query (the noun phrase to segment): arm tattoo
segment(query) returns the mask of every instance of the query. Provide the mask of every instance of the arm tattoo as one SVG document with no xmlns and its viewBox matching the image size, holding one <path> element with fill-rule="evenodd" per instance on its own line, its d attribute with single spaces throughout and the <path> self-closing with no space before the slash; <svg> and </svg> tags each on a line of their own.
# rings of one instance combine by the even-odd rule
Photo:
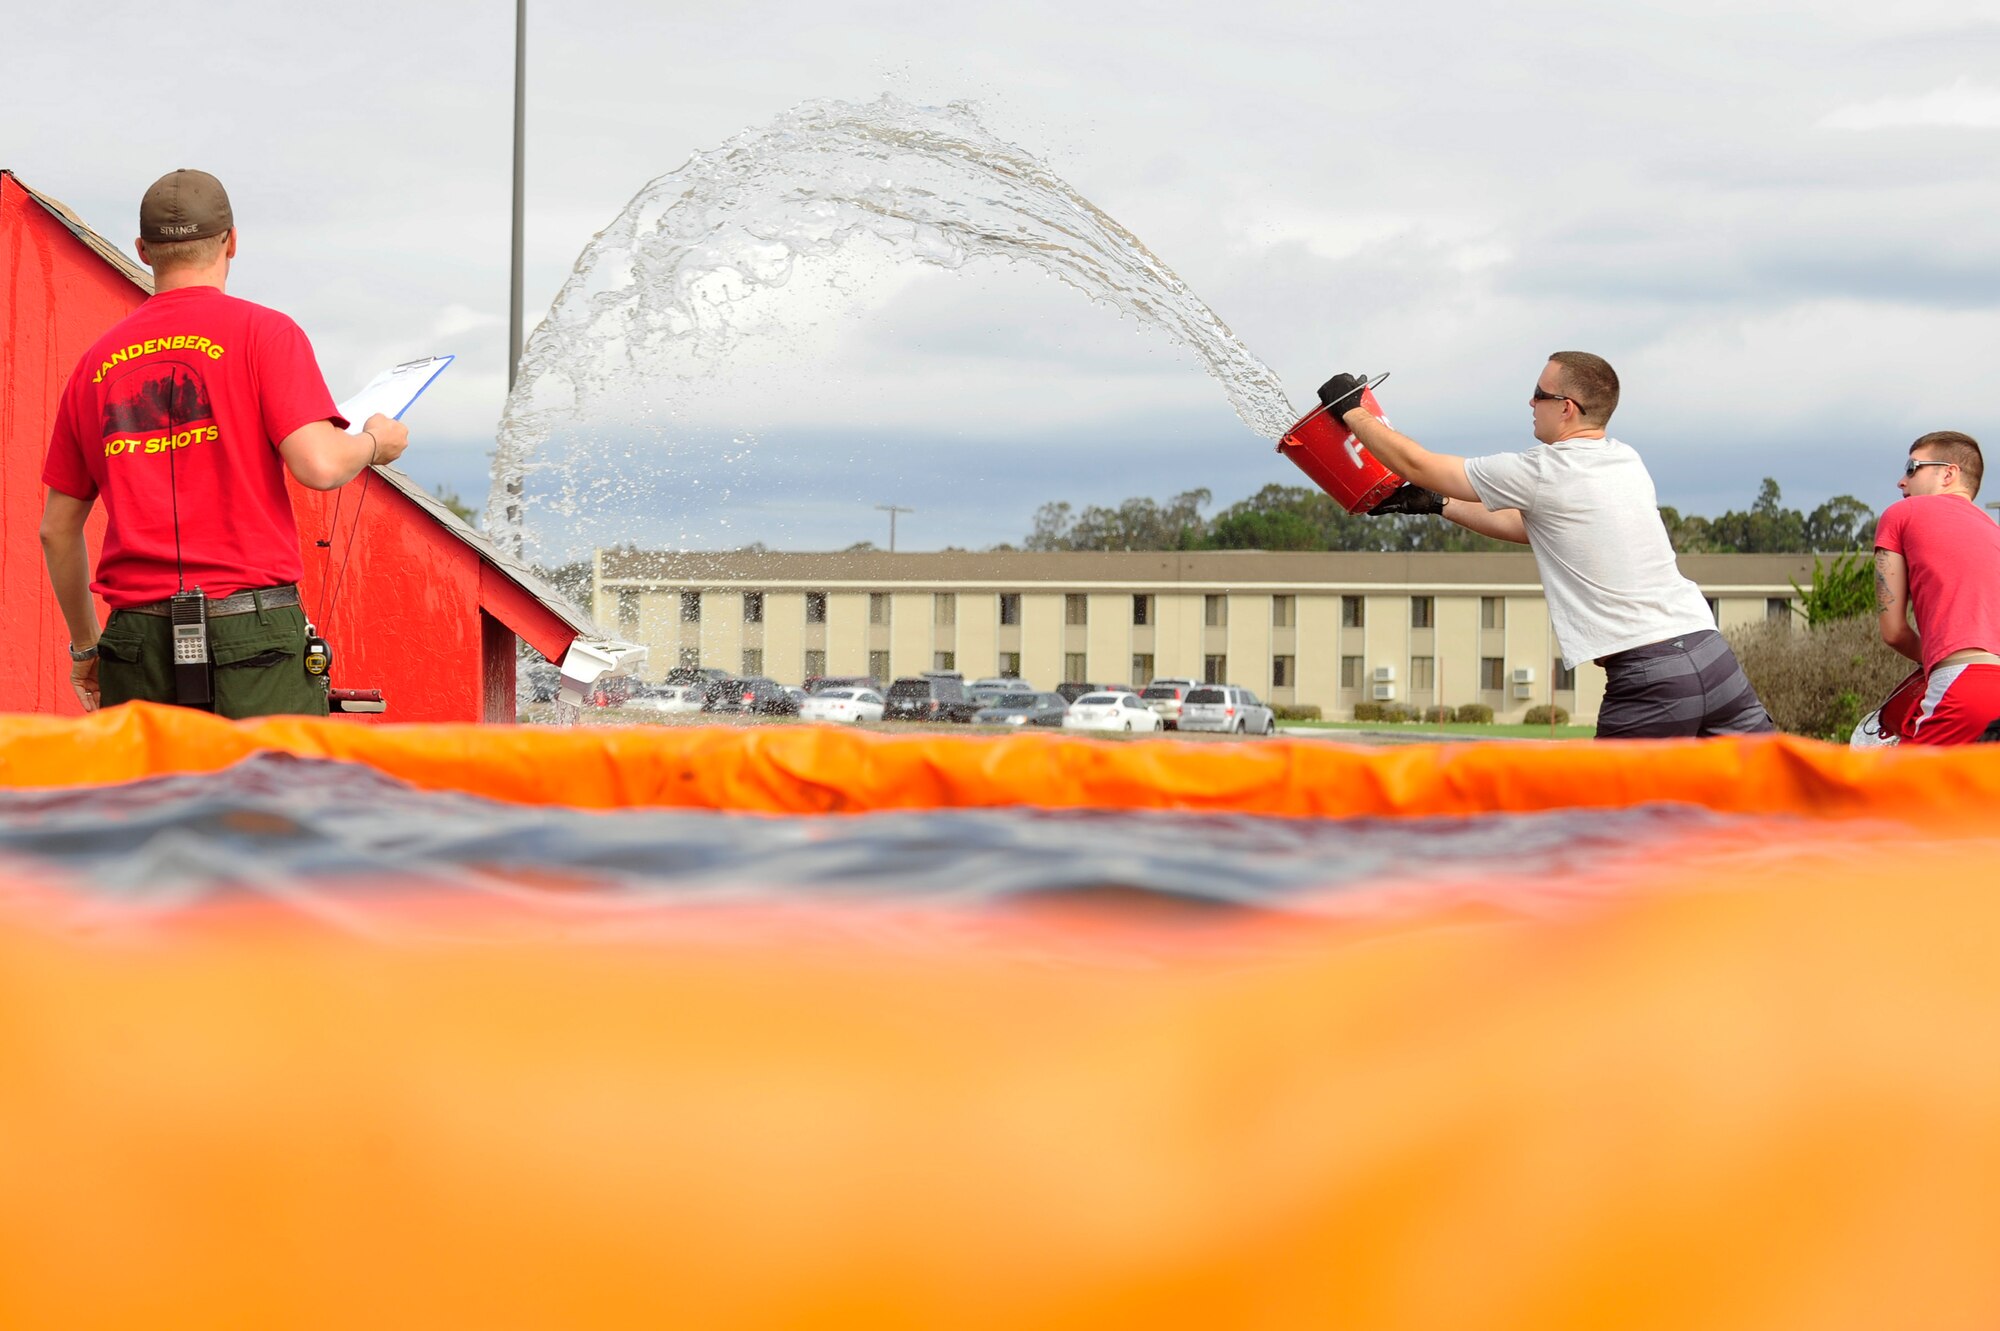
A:
<svg viewBox="0 0 2000 1331">
<path fill-rule="evenodd" d="M 1886 575 L 1888 552 L 1877 550 L 1875 559 L 1877 608 L 1878 614 L 1890 610 L 1895 604 Z"/>
</svg>

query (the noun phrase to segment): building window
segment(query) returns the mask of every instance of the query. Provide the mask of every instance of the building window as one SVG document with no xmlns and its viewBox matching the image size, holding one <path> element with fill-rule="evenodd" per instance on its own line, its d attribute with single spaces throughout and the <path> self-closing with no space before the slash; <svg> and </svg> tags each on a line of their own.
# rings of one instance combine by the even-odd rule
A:
<svg viewBox="0 0 2000 1331">
<path fill-rule="evenodd" d="M 760 592 L 745 592 L 743 596 L 743 621 L 747 624 L 762 624 L 764 616 L 764 594 Z"/>
<path fill-rule="evenodd" d="M 1204 682 L 1208 684 L 1225 684 L 1227 675 L 1227 655 L 1215 654 L 1204 656 Z"/>
<path fill-rule="evenodd" d="M 934 624 L 938 626 L 954 626 L 956 617 L 956 597 L 954 593 L 934 593 Z"/>
<path fill-rule="evenodd" d="M 890 653 L 884 649 L 868 652 L 868 672 L 879 684 L 890 679 Z"/>
<path fill-rule="evenodd" d="M 806 592 L 805 597 L 805 623 L 810 624 L 825 624 L 827 620 L 827 594 L 823 592 Z"/>
<path fill-rule="evenodd" d="M 1294 657 L 1287 655 L 1273 656 L 1271 684 L 1273 688 L 1291 688 L 1295 682 L 1294 667 Z"/>
<path fill-rule="evenodd" d="M 890 596 L 884 593 L 869 593 L 869 624 L 884 625 L 890 623 Z"/>
<path fill-rule="evenodd" d="M 1088 597 L 1083 594 L 1065 594 L 1065 625 L 1082 626 L 1088 624 Z"/>
<path fill-rule="evenodd" d="M 1789 622 L 1792 615 L 1792 604 L 1789 598 L 1777 597 L 1767 598 L 1766 611 L 1766 618 L 1770 621 Z"/>
<path fill-rule="evenodd" d="M 1428 629 L 1434 627 L 1434 597 L 1429 596 L 1411 597 L 1411 627 L 1415 629 Z"/>
<path fill-rule="evenodd" d="M 1562 659 L 1558 658 L 1552 662 L 1551 673 L 1554 689 L 1558 691 L 1573 691 L 1575 687 L 1575 670 L 1564 665 Z"/>
<path fill-rule="evenodd" d="M 1133 597 L 1133 623 L 1135 627 L 1147 626 L 1152 623 L 1153 601 L 1152 595 L 1136 594 Z"/>
<path fill-rule="evenodd" d="M 1500 597 L 1481 597 L 1481 628 L 1490 630 L 1505 629 L 1505 600 Z"/>
<path fill-rule="evenodd" d="M 1021 671 L 1021 652 L 1000 652 L 999 657 L 999 672 L 1002 677 L 1011 678 L 1019 678 Z"/>
<path fill-rule="evenodd" d="M 1499 657 L 1482 657 L 1480 662 L 1481 688 L 1490 691 L 1504 690 L 1505 685 L 1505 668 L 1504 659 Z"/>
<path fill-rule="evenodd" d="M 1085 653 L 1066 653 L 1064 659 L 1064 682 L 1079 683 L 1086 681 L 1087 662 Z"/>
<path fill-rule="evenodd" d="M 640 600 L 639 591 L 632 589 L 621 589 L 616 592 L 617 608 L 617 616 L 620 632 L 637 637 L 640 626 Z"/>
<path fill-rule="evenodd" d="M 678 652 L 678 664 L 681 669 L 697 669 L 700 665 L 700 650 L 698 646 L 682 646 Z"/>
<path fill-rule="evenodd" d="M 1135 654 L 1132 658 L 1132 685 L 1142 688 L 1150 684 L 1153 678 L 1155 657 L 1150 654 Z"/>
<path fill-rule="evenodd" d="M 763 653 L 761 649 L 745 649 L 742 654 L 742 674 L 747 677 L 761 676 L 763 672 Z"/>
<path fill-rule="evenodd" d="M 1272 627 L 1277 628 L 1293 627 L 1295 619 L 1295 597 L 1290 595 L 1273 596 L 1272 611 Z"/>
<path fill-rule="evenodd" d="M 1435 658 L 1430 656 L 1412 656 L 1410 660 L 1410 687 L 1413 692 L 1427 692 L 1435 687 Z"/>
<path fill-rule="evenodd" d="M 1719 599 L 1714 597 L 1705 598 L 1711 615 L 1712 620 L 1719 626 L 1720 617 L 1719 606 Z"/>
<path fill-rule="evenodd" d="M 1227 601 L 1224 595 L 1211 594 L 1204 597 L 1204 624 L 1209 627 L 1224 627 L 1227 623 Z"/>
<path fill-rule="evenodd" d="M 999 595 L 999 622 L 1001 626 L 1019 626 L 1021 619 L 1021 595 L 1017 593 L 1007 593 Z"/>
<path fill-rule="evenodd" d="M 1359 628 L 1365 626 L 1365 605 L 1364 598 L 1360 596 L 1341 596 L 1341 626 L 1347 628 Z"/>
<path fill-rule="evenodd" d="M 1349 655 L 1340 657 L 1340 689 L 1360 689 L 1362 680 L 1363 658 L 1358 655 Z"/>
<path fill-rule="evenodd" d="M 697 590 L 685 590 L 680 593 L 680 618 L 682 623 L 699 623 L 701 619 L 701 593 Z"/>
<path fill-rule="evenodd" d="M 804 665 L 806 678 L 811 679 L 819 678 L 825 675 L 827 666 L 826 661 L 827 655 L 824 650 L 807 650 L 804 654 Z"/>
<path fill-rule="evenodd" d="M 934 651 L 933 670 L 941 672 L 949 672 L 956 670 L 955 659 L 955 652 L 951 651 Z"/>
</svg>

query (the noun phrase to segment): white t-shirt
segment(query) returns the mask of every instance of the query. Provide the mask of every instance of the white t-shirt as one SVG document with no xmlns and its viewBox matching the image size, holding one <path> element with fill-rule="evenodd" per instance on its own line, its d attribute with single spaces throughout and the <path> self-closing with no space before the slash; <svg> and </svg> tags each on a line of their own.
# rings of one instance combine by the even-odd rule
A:
<svg viewBox="0 0 2000 1331">
<path fill-rule="evenodd" d="M 1614 439 L 1579 438 L 1466 460 L 1467 478 L 1487 510 L 1520 509 L 1543 582 L 1556 638 L 1567 666 L 1716 626 L 1700 588 L 1680 573 L 1658 507 L 1655 487 L 1637 451 Z"/>
</svg>

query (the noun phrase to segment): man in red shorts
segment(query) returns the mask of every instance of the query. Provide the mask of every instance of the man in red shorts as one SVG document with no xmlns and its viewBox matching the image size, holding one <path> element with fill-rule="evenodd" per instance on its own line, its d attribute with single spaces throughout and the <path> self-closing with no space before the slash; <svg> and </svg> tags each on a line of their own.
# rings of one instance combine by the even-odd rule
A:
<svg viewBox="0 0 2000 1331">
<path fill-rule="evenodd" d="M 136 699 L 208 708 L 225 717 L 327 712 L 326 680 L 306 670 L 307 628 L 296 584 L 303 565 L 285 472 L 310 489 L 329 490 L 403 454 L 408 434 L 393 418 L 375 414 L 361 434 L 347 434 L 303 332 L 284 314 L 224 294 L 239 238 L 222 184 L 203 171 L 179 170 L 156 181 L 141 201 L 137 253 L 154 271 L 154 294 L 88 350 L 64 388 L 43 472 L 48 494 L 40 533 L 52 585 L 70 632 L 71 681 L 86 710 Z M 108 520 L 93 581 L 83 531 L 100 495 Z M 176 636 L 175 611 L 187 611 L 198 588 L 206 622 L 198 643 Z M 100 632 L 93 589 L 113 608 Z"/>
<path fill-rule="evenodd" d="M 1944 745 L 1979 742 L 2000 717 L 2000 528 L 1975 502 L 1983 474 L 1983 456 L 1975 439 L 1953 430 L 1924 434 L 1912 444 L 1899 488 L 1906 497 L 1885 510 L 1875 534 L 1879 628 L 1885 644 L 1923 667 L 1926 682 L 1921 700 L 1909 712 L 1900 730 L 1903 743 Z"/>
</svg>

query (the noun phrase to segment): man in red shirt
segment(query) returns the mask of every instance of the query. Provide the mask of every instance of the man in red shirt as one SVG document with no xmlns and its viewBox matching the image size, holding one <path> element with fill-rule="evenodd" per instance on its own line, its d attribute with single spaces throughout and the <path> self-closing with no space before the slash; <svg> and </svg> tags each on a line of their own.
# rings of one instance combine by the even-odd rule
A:
<svg viewBox="0 0 2000 1331">
<path fill-rule="evenodd" d="M 1969 436 L 1952 430 L 1925 434 L 1912 444 L 1899 488 L 1906 497 L 1890 506 L 1880 519 L 1875 537 L 1879 627 L 1885 644 L 1920 665 L 1925 673 L 1925 693 L 1900 726 L 1903 743 L 1955 744 L 1979 741 L 2000 718 L 2000 528 L 1975 503 L 1984 472 L 1980 446 Z"/>
<path fill-rule="evenodd" d="M 137 253 L 154 271 L 154 295 L 90 347 L 71 376 L 60 402 L 43 474 L 48 490 L 41 537 L 53 587 L 71 634 L 72 683 L 87 710 L 132 700 L 202 705 L 186 668 L 176 675 L 172 599 L 196 588 L 206 596 L 205 666 L 191 677 L 205 681 L 215 712 L 226 717 L 327 712 L 326 681 L 304 669 L 307 628 L 296 584 L 302 570 L 298 534 L 283 473 L 312 489 L 331 490 L 404 453 L 408 434 L 402 424 L 378 413 L 354 436 L 336 410 L 304 333 L 284 314 L 224 294 L 239 238 L 224 187 L 208 173 L 180 169 L 156 181 L 142 199 Z M 95 580 L 90 575 L 83 527 L 99 495 L 108 521 Z M 100 632 L 92 590 L 113 612 Z"/>
</svg>

